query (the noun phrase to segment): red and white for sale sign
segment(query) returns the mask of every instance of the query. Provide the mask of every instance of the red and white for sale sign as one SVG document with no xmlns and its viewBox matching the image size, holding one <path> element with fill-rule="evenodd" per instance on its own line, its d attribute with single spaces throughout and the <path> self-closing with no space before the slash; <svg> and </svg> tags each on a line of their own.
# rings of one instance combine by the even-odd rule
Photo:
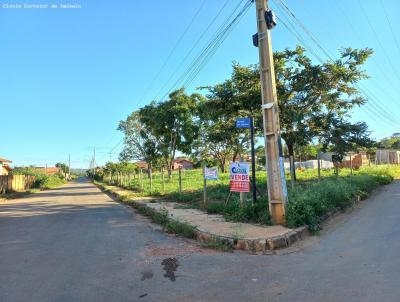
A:
<svg viewBox="0 0 400 302">
<path fill-rule="evenodd" d="M 230 166 L 230 191 L 235 192 L 250 192 L 250 187 L 249 168 L 249 164 L 244 162 L 233 162 Z"/>
</svg>

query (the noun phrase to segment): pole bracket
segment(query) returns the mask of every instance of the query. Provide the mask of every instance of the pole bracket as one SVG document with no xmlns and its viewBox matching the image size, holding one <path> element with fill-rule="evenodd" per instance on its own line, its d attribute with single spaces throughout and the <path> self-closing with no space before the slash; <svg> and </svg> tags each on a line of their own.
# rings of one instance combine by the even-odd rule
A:
<svg viewBox="0 0 400 302">
<path fill-rule="evenodd" d="M 270 109 L 274 106 L 274 102 L 270 102 L 268 103 L 262 104 L 261 107 L 263 109 Z"/>
</svg>

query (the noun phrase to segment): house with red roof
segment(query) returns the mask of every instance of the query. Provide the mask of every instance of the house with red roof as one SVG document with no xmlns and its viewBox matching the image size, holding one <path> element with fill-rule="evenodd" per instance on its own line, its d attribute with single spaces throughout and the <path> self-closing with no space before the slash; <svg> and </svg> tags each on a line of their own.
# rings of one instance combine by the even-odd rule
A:
<svg viewBox="0 0 400 302">
<path fill-rule="evenodd" d="M 8 175 L 12 170 L 12 169 L 8 164 L 12 162 L 13 161 L 3 158 L 0 157 L 0 176 L 4 175 Z"/>
</svg>

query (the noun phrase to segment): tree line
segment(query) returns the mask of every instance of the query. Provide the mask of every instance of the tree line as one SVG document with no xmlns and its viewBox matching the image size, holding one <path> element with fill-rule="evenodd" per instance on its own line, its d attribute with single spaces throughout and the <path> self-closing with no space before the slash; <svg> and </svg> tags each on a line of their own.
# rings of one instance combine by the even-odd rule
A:
<svg viewBox="0 0 400 302">
<path fill-rule="evenodd" d="M 249 132 L 235 127 L 235 122 L 238 117 L 253 117 L 255 125 L 255 134 L 259 142 L 263 135 L 263 120 L 261 108 L 261 92 L 258 64 L 246 66 L 233 62 L 231 76 L 223 82 L 211 86 L 199 87 L 197 93 L 188 94 L 184 89 L 179 89 L 171 93 L 166 100 L 158 102 L 154 101 L 130 114 L 125 120 L 120 121 L 118 128 L 124 135 L 124 146 L 118 158 L 122 161 L 144 160 L 152 168 L 165 167 L 171 176 L 173 161 L 178 153 L 185 154 L 196 161 L 203 160 L 210 164 L 218 164 L 224 173 L 227 161 L 235 161 L 249 152 Z M 353 109 L 363 105 L 367 101 L 356 87 L 357 82 L 368 77 L 362 66 L 373 53 L 370 48 L 360 49 L 345 48 L 341 50 L 339 58 L 334 61 L 328 61 L 322 64 L 316 64 L 308 56 L 304 48 L 298 46 L 294 49 L 287 49 L 274 53 L 274 60 L 281 129 L 281 136 L 284 141 L 288 156 L 293 159 L 296 152 L 300 152 L 311 145 L 317 145 L 320 151 L 324 152 L 328 150 L 334 153 L 333 161 L 341 161 L 345 153 L 363 147 L 369 147 L 373 144 L 367 125 L 363 122 L 351 122 L 350 116 Z"/>
</svg>

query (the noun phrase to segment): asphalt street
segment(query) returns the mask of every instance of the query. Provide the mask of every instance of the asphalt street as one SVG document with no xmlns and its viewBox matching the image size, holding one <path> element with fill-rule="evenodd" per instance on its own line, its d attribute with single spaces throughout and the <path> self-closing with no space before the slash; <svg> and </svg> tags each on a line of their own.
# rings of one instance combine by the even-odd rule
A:
<svg viewBox="0 0 400 302">
<path fill-rule="evenodd" d="M 226 253 L 201 248 L 196 242 L 166 234 L 161 229 L 129 207 L 115 202 L 88 181 L 79 181 L 55 189 L 0 203 L 0 302 L 50 302 L 146 301 L 326 301 L 400 301 L 400 183 L 396 182 L 380 189 L 369 199 L 363 202 L 355 209 L 333 219 L 319 236 L 314 236 L 289 250 L 281 251 L 275 255 L 250 255 L 242 252 Z"/>
</svg>

